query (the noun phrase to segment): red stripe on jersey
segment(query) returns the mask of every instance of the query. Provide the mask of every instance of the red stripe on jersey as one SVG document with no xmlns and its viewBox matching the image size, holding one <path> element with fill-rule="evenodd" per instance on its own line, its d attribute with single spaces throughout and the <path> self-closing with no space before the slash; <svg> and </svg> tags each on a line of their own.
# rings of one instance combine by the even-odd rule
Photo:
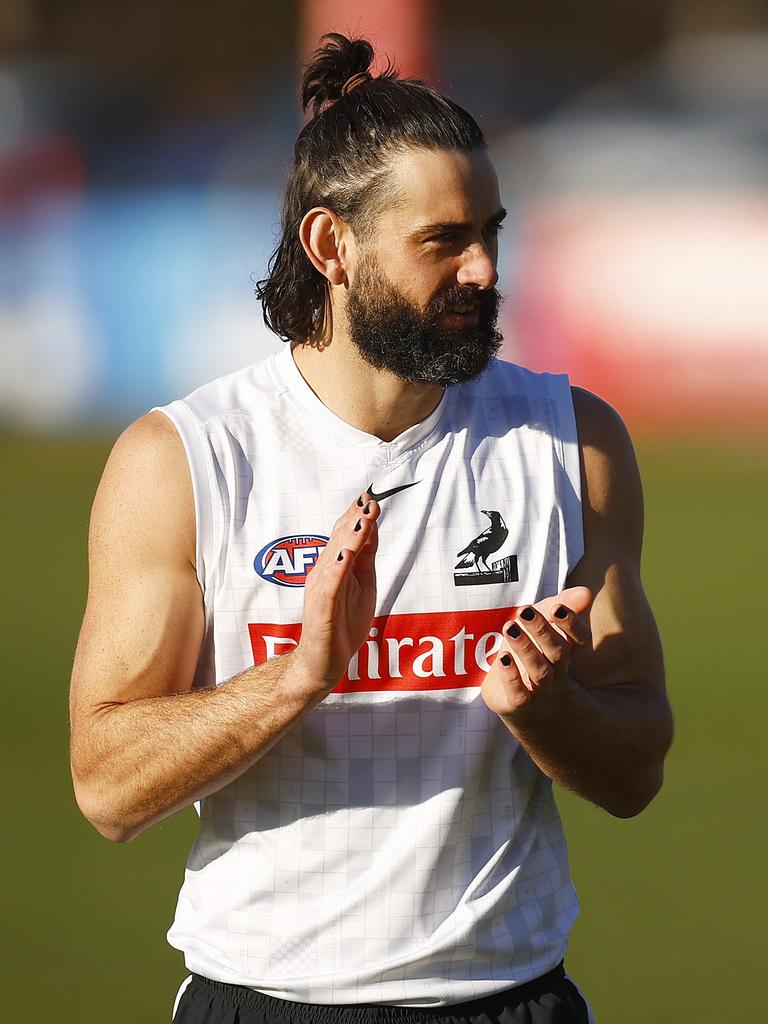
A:
<svg viewBox="0 0 768 1024">
<path fill-rule="evenodd" d="M 347 672 L 333 692 L 342 693 L 389 690 L 410 691 L 449 689 L 480 686 L 501 644 L 501 628 L 505 620 L 515 617 L 516 608 L 477 611 L 412 613 L 394 614 L 374 618 L 367 639 L 351 661 Z M 255 664 L 259 664 L 292 650 L 297 646 L 301 635 L 301 623 L 250 623 L 248 627 Z"/>
</svg>

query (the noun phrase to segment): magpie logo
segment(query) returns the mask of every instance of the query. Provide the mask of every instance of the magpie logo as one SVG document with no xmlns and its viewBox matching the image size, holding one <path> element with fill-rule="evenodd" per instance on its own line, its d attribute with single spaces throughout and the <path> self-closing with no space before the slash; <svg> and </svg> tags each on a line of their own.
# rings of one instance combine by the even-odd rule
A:
<svg viewBox="0 0 768 1024">
<path fill-rule="evenodd" d="M 508 536 L 509 531 L 500 512 L 493 510 L 481 510 L 482 514 L 490 518 L 490 525 L 457 554 L 458 561 L 454 573 L 454 582 L 456 586 L 481 585 L 518 581 L 517 556 L 511 555 L 489 564 L 487 559 L 502 547 Z"/>
<path fill-rule="evenodd" d="M 402 485 L 380 493 L 376 493 L 373 488 L 373 482 L 368 486 L 367 490 L 373 500 L 380 502 L 384 499 L 392 496 L 419 483 L 421 481 L 416 481 Z"/>
</svg>

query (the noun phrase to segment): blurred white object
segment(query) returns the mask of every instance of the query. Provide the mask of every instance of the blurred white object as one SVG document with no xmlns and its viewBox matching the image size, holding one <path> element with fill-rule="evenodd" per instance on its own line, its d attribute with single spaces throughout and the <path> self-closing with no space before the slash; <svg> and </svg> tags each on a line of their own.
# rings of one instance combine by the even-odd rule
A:
<svg viewBox="0 0 768 1024">
<path fill-rule="evenodd" d="M 75 292 L 41 292 L 22 304 L 0 303 L 0 413 L 23 426 L 43 429 L 88 418 L 88 410 L 97 392 L 100 365 L 103 352 L 103 341 L 98 328 Z"/>
<path fill-rule="evenodd" d="M 169 341 L 166 353 L 166 376 L 171 392 L 182 398 L 196 388 L 219 377 L 257 361 L 280 349 L 285 344 L 266 328 L 261 313 L 261 306 L 253 294 L 241 296 L 220 297 L 192 315 L 179 321 L 176 331 Z"/>
<path fill-rule="evenodd" d="M 538 129 L 511 135 L 498 154 L 503 191 L 521 203 L 520 262 L 505 312 L 520 360 L 539 369 L 567 370 L 576 382 L 603 394 L 634 422 L 665 425 L 768 426 L 768 125 L 765 102 L 768 91 L 768 35 L 696 36 L 674 43 L 653 61 L 576 98 Z"/>
</svg>

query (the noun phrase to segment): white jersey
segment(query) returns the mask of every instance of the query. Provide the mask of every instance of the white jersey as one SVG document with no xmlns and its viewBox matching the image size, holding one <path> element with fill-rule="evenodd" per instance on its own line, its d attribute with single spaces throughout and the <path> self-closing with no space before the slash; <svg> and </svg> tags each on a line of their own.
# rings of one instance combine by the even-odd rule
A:
<svg viewBox="0 0 768 1024">
<path fill-rule="evenodd" d="M 169 941 L 184 952 L 188 969 L 214 980 L 244 985 L 283 999 L 312 1003 L 441 1006 L 491 994 L 542 975 L 562 960 L 578 905 L 568 872 L 566 847 L 550 784 L 481 697 L 480 686 L 498 648 L 509 608 L 556 594 L 583 552 L 578 444 L 568 379 L 495 361 L 481 379 L 448 389 L 432 414 L 388 443 L 351 426 L 326 408 L 303 380 L 288 346 L 278 355 L 218 380 L 163 409 L 180 432 L 191 468 L 197 519 L 197 569 L 205 600 L 207 631 L 195 685 L 221 684 L 255 664 L 293 649 L 300 637 L 305 580 L 339 516 L 366 487 L 380 495 L 377 609 L 370 633 L 340 684 L 240 778 L 202 802 L 199 838 L 192 849 Z"/>
</svg>

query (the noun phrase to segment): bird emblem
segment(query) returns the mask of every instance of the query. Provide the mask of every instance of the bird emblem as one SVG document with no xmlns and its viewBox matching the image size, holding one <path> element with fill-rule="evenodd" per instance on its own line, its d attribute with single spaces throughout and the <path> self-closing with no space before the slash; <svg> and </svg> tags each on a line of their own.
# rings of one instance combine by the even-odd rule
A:
<svg viewBox="0 0 768 1024">
<path fill-rule="evenodd" d="M 498 511 L 491 511 L 481 510 L 482 514 L 490 518 L 490 525 L 457 554 L 458 562 L 454 569 L 468 569 L 473 567 L 479 572 L 488 573 L 494 571 L 488 566 L 487 558 L 501 548 L 507 538 L 509 532 L 502 516 Z"/>
</svg>

